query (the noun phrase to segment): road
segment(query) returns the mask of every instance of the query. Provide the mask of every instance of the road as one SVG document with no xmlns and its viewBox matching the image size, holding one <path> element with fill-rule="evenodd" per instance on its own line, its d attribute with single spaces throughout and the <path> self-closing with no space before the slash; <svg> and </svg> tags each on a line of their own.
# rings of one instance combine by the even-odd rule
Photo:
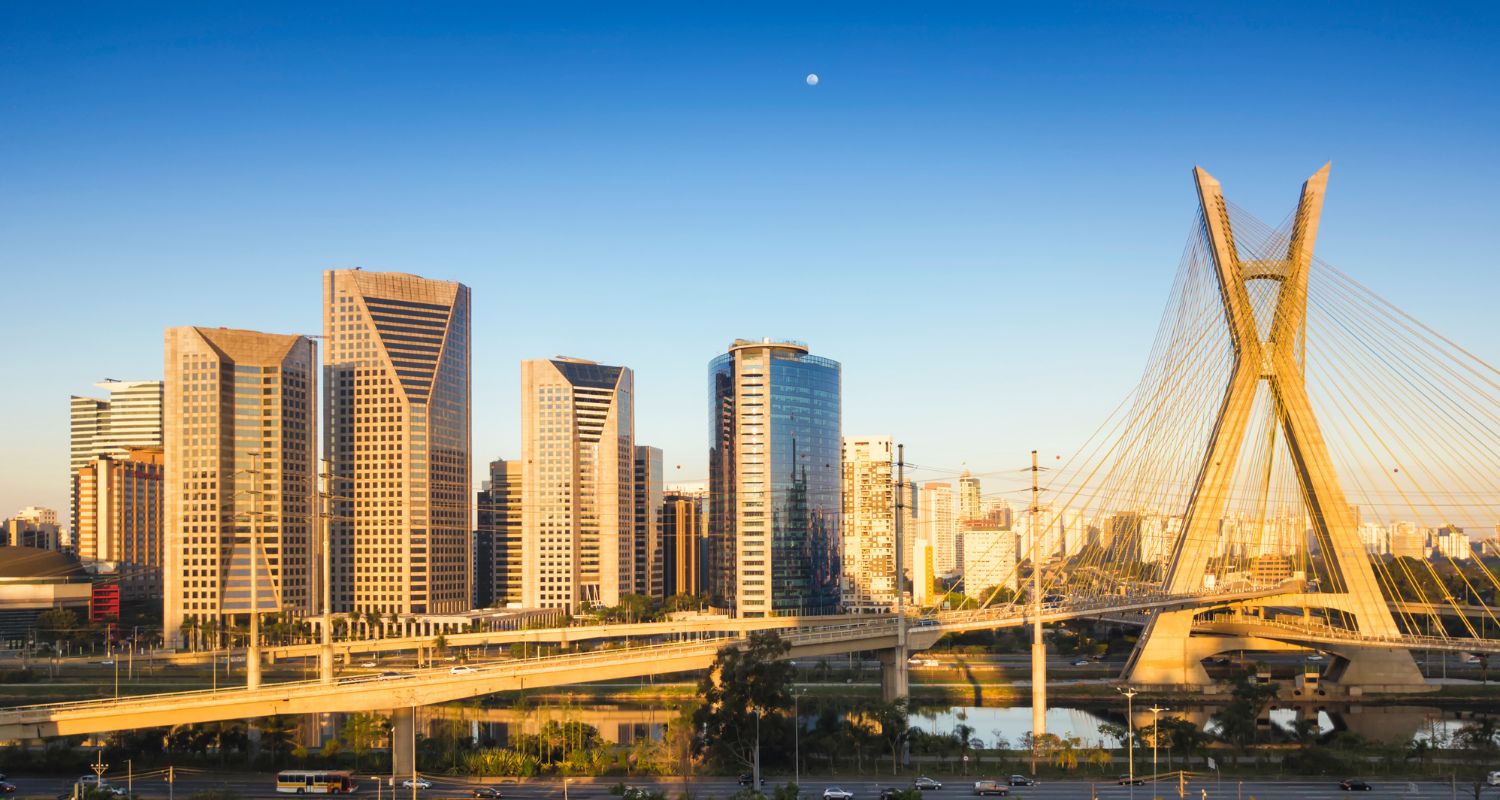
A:
<svg viewBox="0 0 1500 800">
<path fill-rule="evenodd" d="M 468 797 L 476 785 L 497 785 L 507 800 L 609 800 L 609 787 L 619 779 L 573 779 L 565 789 L 561 779 L 538 779 L 519 783 L 510 779 L 482 780 L 429 776 L 434 788 L 417 792 L 417 800 L 455 800 Z M 1189 780 L 1185 800 L 1331 800 L 1352 796 L 1338 789 L 1337 780 L 1205 780 Z M 1123 787 L 1111 781 L 1058 780 L 1012 789 L 1011 799 L 1023 800 L 1151 800 L 1176 800 L 1178 787 L 1174 779 L 1155 786 Z M 196 791 L 228 787 L 245 798 L 274 798 L 274 774 L 206 773 L 194 770 L 194 774 L 180 773 L 175 786 L 175 797 L 187 798 Z M 1454 800 L 1454 791 L 1448 782 L 1416 782 L 1374 779 L 1374 791 L 1353 795 L 1368 800 L 1399 798 L 1406 800 Z M 835 786 L 854 793 L 855 800 L 878 800 L 880 788 L 909 785 L 909 779 L 879 781 L 864 777 L 846 780 L 808 777 L 804 782 L 803 798 L 821 800 L 823 789 Z M 70 779 L 13 774 L 7 779 L 19 787 L 14 798 L 55 798 L 71 789 Z M 691 787 L 696 798 L 727 798 L 740 788 L 732 778 L 693 778 Z M 972 778 L 942 778 L 944 788 L 923 793 L 928 800 L 967 800 L 972 797 Z M 665 791 L 669 798 L 677 798 L 684 786 L 682 779 L 632 778 L 625 781 L 632 786 Z M 168 798 L 168 787 L 159 777 L 134 781 L 133 790 L 143 798 Z M 357 794 L 366 798 L 391 797 L 389 788 L 363 774 Z M 1470 787 L 1459 783 L 1456 797 L 1471 797 Z M 111 773 L 114 785 L 124 785 L 124 777 Z M 399 800 L 410 798 L 411 790 L 400 790 Z M 786 779 L 780 775 L 767 777 L 772 784 Z"/>
</svg>

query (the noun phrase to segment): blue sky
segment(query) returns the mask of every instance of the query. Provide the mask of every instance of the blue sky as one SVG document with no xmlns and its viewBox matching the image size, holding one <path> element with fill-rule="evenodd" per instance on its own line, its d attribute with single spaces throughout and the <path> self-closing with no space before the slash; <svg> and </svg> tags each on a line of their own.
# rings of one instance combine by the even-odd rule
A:
<svg viewBox="0 0 1500 800">
<path fill-rule="evenodd" d="M 788 336 L 844 363 L 845 432 L 896 435 L 914 463 L 995 473 L 1025 465 L 1028 451 L 1071 453 L 1129 389 L 1140 372 L 1195 210 L 1188 169 L 1198 162 L 1219 176 L 1232 200 L 1274 223 L 1292 208 L 1300 181 L 1331 158 L 1334 168 L 1318 247 L 1321 256 L 1486 358 L 1500 362 L 1493 239 L 1500 130 L 1500 32 L 1493 5 L 1254 3 L 1223 16 L 1214 4 L 690 4 L 324 4 L 261 5 L 8 4 L 0 8 L 0 268 L 8 310 L 0 416 L 0 517 L 31 502 L 66 509 L 67 398 L 102 378 L 159 378 L 163 327 L 193 324 L 318 333 L 321 269 L 360 266 L 459 280 L 473 287 L 475 462 L 519 455 L 519 360 L 567 353 L 636 369 L 638 440 L 664 447 L 669 478 L 705 476 L 706 362 L 736 337 Z"/>
</svg>

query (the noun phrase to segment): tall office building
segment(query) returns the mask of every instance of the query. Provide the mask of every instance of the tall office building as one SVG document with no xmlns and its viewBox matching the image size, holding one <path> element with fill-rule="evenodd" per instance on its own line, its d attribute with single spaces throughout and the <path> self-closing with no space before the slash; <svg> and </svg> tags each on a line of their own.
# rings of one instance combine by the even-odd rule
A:
<svg viewBox="0 0 1500 800">
<path fill-rule="evenodd" d="M 522 582 L 522 466 L 520 461 L 497 459 L 489 464 L 490 476 L 478 494 L 475 576 L 475 607 L 520 607 L 523 601 Z"/>
<path fill-rule="evenodd" d="M 329 270 L 324 273 L 324 329 L 328 350 L 325 363 L 324 450 L 345 500 L 337 503 L 332 528 L 334 610 L 414 615 L 459 613 L 470 609 L 471 510 L 472 506 L 470 407 L 470 289 L 458 282 L 433 280 L 407 274 L 355 270 Z"/>
<path fill-rule="evenodd" d="M 316 353 L 313 341 L 305 337 L 218 328 L 178 327 L 165 333 L 165 534 L 162 554 L 166 637 L 177 641 L 185 620 L 204 621 L 251 612 L 252 561 L 256 610 L 312 614 L 319 608 L 319 540 L 312 535 L 316 523 L 315 442 Z"/>
<path fill-rule="evenodd" d="M 74 539 L 77 556 L 94 571 L 118 574 L 122 600 L 141 600 L 162 597 L 164 498 L 164 457 L 162 448 L 131 448 L 123 459 L 101 455 L 75 471 L 79 496 L 79 516 L 75 523 Z"/>
<path fill-rule="evenodd" d="M 163 381 L 121 381 L 109 380 L 94 385 L 108 392 L 108 398 L 74 396 L 70 397 L 70 477 L 72 499 L 70 521 L 75 530 L 79 523 L 78 492 L 76 472 L 98 456 L 124 457 L 131 448 L 163 448 Z"/>
<path fill-rule="evenodd" d="M 985 515 L 982 506 L 980 480 L 972 475 L 966 467 L 958 480 L 959 489 L 958 496 L 958 519 L 960 523 L 980 520 Z"/>
<path fill-rule="evenodd" d="M 551 360 L 530 360 L 522 362 L 523 564 L 523 594 L 525 607 L 577 610 L 586 604 L 613 606 L 634 587 L 635 453 L 633 430 L 633 375 L 630 369 L 560 356 Z"/>
<path fill-rule="evenodd" d="M 912 605 L 917 608 L 923 608 L 933 604 L 938 594 L 934 568 L 933 549 L 929 540 L 925 537 L 916 537 L 912 547 Z"/>
<path fill-rule="evenodd" d="M 635 594 L 664 599 L 664 579 L 662 551 L 663 454 L 660 448 L 638 445 L 635 447 L 634 468 L 634 590 Z"/>
<path fill-rule="evenodd" d="M 669 491 L 664 494 L 662 507 L 663 595 L 669 598 L 677 594 L 697 595 L 703 592 L 702 576 L 703 570 L 702 557 L 704 498 L 701 494 Z"/>
<path fill-rule="evenodd" d="M 955 514 L 952 484 L 945 481 L 934 481 L 923 484 L 919 503 L 920 513 L 919 529 L 932 543 L 934 558 L 934 568 L 939 577 L 961 571 L 963 566 Z"/>
<path fill-rule="evenodd" d="M 836 612 L 841 594 L 841 367 L 836 361 L 812 355 L 802 342 L 736 340 L 727 353 L 710 361 L 710 592 L 743 617 Z"/>
<path fill-rule="evenodd" d="M 895 603 L 899 584 L 895 573 L 896 509 L 894 449 L 891 437 L 844 437 L 843 442 L 843 546 L 844 604 L 846 611 L 854 613 L 881 613 L 891 611 Z"/>
</svg>

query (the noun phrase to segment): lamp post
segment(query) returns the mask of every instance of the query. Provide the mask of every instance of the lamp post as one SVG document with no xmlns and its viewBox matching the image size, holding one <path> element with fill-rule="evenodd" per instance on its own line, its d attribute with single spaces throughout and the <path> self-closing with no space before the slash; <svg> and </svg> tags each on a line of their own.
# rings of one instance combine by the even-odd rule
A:
<svg viewBox="0 0 1500 800">
<path fill-rule="evenodd" d="M 1138 692 L 1132 688 L 1128 687 L 1123 688 L 1117 687 L 1117 691 L 1124 695 L 1127 701 L 1127 711 L 1126 728 L 1128 767 L 1127 781 L 1129 788 L 1129 795 L 1133 800 L 1135 783 L 1133 757 L 1134 746 L 1133 723 L 1133 698 Z"/>
<path fill-rule="evenodd" d="M 794 704 L 794 783 L 800 797 L 800 726 L 799 703 L 800 692 L 794 689 L 792 693 Z"/>
<path fill-rule="evenodd" d="M 1170 709 L 1158 707 L 1154 702 L 1153 705 L 1149 710 L 1153 713 L 1153 734 L 1152 738 L 1153 756 L 1152 767 L 1153 765 L 1153 781 L 1159 773 L 1158 764 L 1158 727 L 1159 713 Z"/>
</svg>

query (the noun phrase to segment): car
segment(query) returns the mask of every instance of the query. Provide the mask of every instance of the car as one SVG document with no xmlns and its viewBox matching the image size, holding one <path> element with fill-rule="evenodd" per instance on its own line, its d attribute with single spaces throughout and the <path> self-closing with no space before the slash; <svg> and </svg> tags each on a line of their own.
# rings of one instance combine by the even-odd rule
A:
<svg viewBox="0 0 1500 800">
<path fill-rule="evenodd" d="M 385 680 L 398 679 L 404 677 L 402 673 L 394 671 L 387 671 L 380 673 L 377 677 L 381 680 Z"/>
<path fill-rule="evenodd" d="M 1339 786 L 1342 791 L 1369 791 L 1373 790 L 1373 786 L 1363 780 L 1357 779 L 1346 779 L 1340 782 Z"/>
<path fill-rule="evenodd" d="M 923 667 L 939 667 L 939 661 L 932 659 L 925 659 L 921 662 Z"/>
<path fill-rule="evenodd" d="M 1320 653 L 1315 653 L 1306 657 L 1306 660 L 1310 662 L 1321 662 L 1325 660 L 1325 656 Z"/>
<path fill-rule="evenodd" d="M 359 666 L 362 668 L 375 668 L 378 666 L 376 661 L 371 660 L 360 662 Z"/>
<path fill-rule="evenodd" d="M 450 667 L 450 674 L 466 674 L 475 673 L 479 671 L 472 667 L 464 665 Z"/>
<path fill-rule="evenodd" d="M 83 775 L 74 783 L 86 787 L 96 787 L 100 786 L 104 783 L 98 775 Z"/>
<path fill-rule="evenodd" d="M 115 797 L 129 797 L 129 791 L 126 787 L 116 786 L 107 786 L 103 788 L 111 795 Z"/>
<path fill-rule="evenodd" d="M 1009 777 L 1009 785 L 1014 786 L 1034 786 L 1037 782 L 1036 780 L 1027 776 L 1018 774 L 1014 774 Z"/>
<path fill-rule="evenodd" d="M 1144 778 L 1138 777 L 1132 777 L 1127 774 L 1118 776 L 1117 785 L 1125 786 L 1126 785 L 1144 785 L 1145 781 Z"/>
<path fill-rule="evenodd" d="M 1087 659 L 1081 659 L 1083 658 L 1072 661 L 1072 666 L 1086 666 L 1091 665 L 1092 662 Z"/>
<path fill-rule="evenodd" d="M 1487 785 L 1492 786 L 1500 786 L 1500 771 L 1493 771 L 1488 773 L 1486 781 Z"/>
<path fill-rule="evenodd" d="M 13 784 L 6 782 L 0 780 L 0 794 L 12 794 L 17 791 L 17 787 Z"/>
<path fill-rule="evenodd" d="M 624 786 L 620 796 L 625 800 L 644 800 L 650 796 L 650 792 L 644 788 L 636 786 Z"/>
<path fill-rule="evenodd" d="M 880 790 L 879 795 L 880 800 L 898 800 L 907 790 L 894 787 L 888 787 Z"/>
<path fill-rule="evenodd" d="M 101 665 L 109 666 L 113 666 L 116 662 L 112 659 L 107 659 L 97 662 Z"/>
<path fill-rule="evenodd" d="M 432 784 L 427 780 L 421 777 L 413 779 L 407 779 L 401 783 L 401 788 L 408 789 L 415 788 L 419 790 L 425 790 L 431 788 Z"/>
<path fill-rule="evenodd" d="M 481 798 L 485 800 L 498 800 L 503 797 L 499 788 L 487 786 L 485 787 L 479 787 L 474 789 L 471 794 L 473 798 Z"/>
<path fill-rule="evenodd" d="M 998 796 L 1006 796 L 1010 793 L 1007 785 L 995 780 L 980 780 L 973 783 L 973 794 L 977 796 L 991 795 Z"/>
<path fill-rule="evenodd" d="M 942 783 L 928 777 L 917 777 L 913 782 L 913 787 L 919 790 L 936 790 L 942 788 Z"/>
<path fill-rule="evenodd" d="M 827 787 L 822 794 L 823 800 L 853 800 L 854 794 L 838 787 Z"/>
<path fill-rule="evenodd" d="M 742 786 L 750 786 L 754 781 L 752 773 L 742 773 L 737 777 L 738 784 Z M 766 778 L 763 774 L 760 781 L 761 786 L 766 786 Z"/>
</svg>

